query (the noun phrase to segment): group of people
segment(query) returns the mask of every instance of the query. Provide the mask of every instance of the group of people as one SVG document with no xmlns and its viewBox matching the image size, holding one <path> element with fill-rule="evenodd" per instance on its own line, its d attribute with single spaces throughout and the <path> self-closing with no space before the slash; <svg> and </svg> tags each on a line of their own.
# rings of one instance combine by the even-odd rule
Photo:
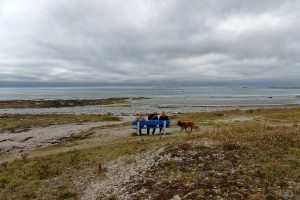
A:
<svg viewBox="0 0 300 200">
<path fill-rule="evenodd" d="M 148 116 L 148 120 L 169 120 L 169 116 L 167 115 L 166 114 L 163 110 L 160 116 L 159 116 L 157 112 L 152 113 L 149 115 Z M 147 133 L 149 136 L 151 127 L 152 129 L 152 135 L 154 135 L 156 130 L 156 128 L 154 125 L 152 128 L 150 124 L 147 128 Z M 161 135 L 162 128 L 159 128 L 160 131 L 159 132 Z M 141 134 L 141 129 L 139 129 L 139 133 Z M 141 119 L 144 120 L 146 119 Z"/>
</svg>

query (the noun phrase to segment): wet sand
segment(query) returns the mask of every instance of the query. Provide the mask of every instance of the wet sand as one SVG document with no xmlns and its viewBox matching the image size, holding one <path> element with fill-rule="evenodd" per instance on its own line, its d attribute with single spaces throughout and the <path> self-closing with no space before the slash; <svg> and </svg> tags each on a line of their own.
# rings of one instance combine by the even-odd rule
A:
<svg viewBox="0 0 300 200">
<path fill-rule="evenodd" d="M 225 110 L 232 109 L 243 109 L 266 108 L 291 107 L 300 105 L 300 100 L 297 98 L 280 98 L 273 97 L 271 98 L 248 99 L 234 98 L 229 98 L 223 99 L 213 98 L 191 99 L 150 99 L 130 100 L 127 104 L 107 105 L 81 106 L 74 107 L 46 108 L 28 108 L 6 109 L 0 109 L 0 115 L 7 114 L 50 114 L 54 113 L 63 114 L 102 114 L 111 113 L 115 115 L 131 115 L 139 113 L 149 113 L 154 111 L 158 111 L 165 110 L 166 112 L 173 113 L 198 112 L 209 111 Z"/>
</svg>

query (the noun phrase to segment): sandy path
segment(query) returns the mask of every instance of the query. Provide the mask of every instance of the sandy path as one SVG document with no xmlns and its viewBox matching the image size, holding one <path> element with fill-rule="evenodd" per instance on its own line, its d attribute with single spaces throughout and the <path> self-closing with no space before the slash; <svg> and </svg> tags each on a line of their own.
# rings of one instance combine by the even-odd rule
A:
<svg viewBox="0 0 300 200">
<path fill-rule="evenodd" d="M 57 125 L 46 127 L 41 127 L 32 129 L 26 132 L 18 133 L 6 133 L 0 134 L 0 152 L 22 152 L 31 150 L 38 147 L 42 147 L 47 146 L 51 144 L 60 143 L 65 139 L 79 134 L 83 131 L 86 131 L 92 128 L 97 127 L 120 124 L 124 122 L 124 120 L 120 121 L 106 122 L 80 123 L 80 124 L 75 123 L 73 124 Z"/>
</svg>

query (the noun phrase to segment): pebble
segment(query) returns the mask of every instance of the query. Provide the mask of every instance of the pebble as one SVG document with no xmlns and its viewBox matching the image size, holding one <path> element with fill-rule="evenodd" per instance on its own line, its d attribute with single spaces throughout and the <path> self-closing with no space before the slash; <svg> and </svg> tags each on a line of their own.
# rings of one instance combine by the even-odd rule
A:
<svg viewBox="0 0 300 200">
<path fill-rule="evenodd" d="M 175 195 L 171 200 L 181 200 L 180 196 L 179 195 Z"/>
</svg>

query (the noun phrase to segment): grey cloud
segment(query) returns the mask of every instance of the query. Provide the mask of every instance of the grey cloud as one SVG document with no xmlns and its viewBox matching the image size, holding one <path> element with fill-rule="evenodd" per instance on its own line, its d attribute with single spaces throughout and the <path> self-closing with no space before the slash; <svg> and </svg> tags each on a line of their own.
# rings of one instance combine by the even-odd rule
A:
<svg viewBox="0 0 300 200">
<path fill-rule="evenodd" d="M 211 80 L 274 79 L 296 79 L 299 74 L 300 53 L 299 32 L 300 27 L 299 16 L 300 3 L 296 1 L 247 1 L 229 0 L 221 1 L 213 0 L 209 1 L 151 0 L 131 0 L 127 1 L 113 0 L 108 0 L 88 2 L 81 0 L 38 0 L 31 3 L 18 0 L 1 0 L 0 5 L 0 80 L 45 81 L 110 82 L 147 82 L 153 80 L 186 80 L 190 81 L 205 80 Z"/>
</svg>

